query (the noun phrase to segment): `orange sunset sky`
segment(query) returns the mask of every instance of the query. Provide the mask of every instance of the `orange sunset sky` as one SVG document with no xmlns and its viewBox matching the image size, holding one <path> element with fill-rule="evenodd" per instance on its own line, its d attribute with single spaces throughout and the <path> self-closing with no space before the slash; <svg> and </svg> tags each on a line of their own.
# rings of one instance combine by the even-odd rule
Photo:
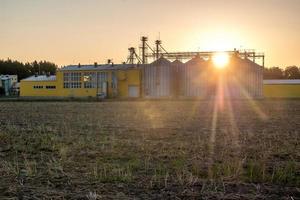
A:
<svg viewBox="0 0 300 200">
<path fill-rule="evenodd" d="M 294 0 L 176 0 L 33 0 L 0 0 L 0 59 L 12 58 L 22 61 L 47 60 L 62 65 L 82 63 L 104 62 L 111 57 L 115 63 L 125 61 L 128 54 L 126 49 L 130 46 L 138 47 L 140 36 L 145 35 L 149 37 L 149 43 L 153 44 L 160 34 L 164 47 L 169 51 L 194 51 L 217 50 L 230 50 L 234 48 L 255 49 L 266 54 L 266 67 L 277 66 L 300 65 L 300 0 Z"/>
</svg>

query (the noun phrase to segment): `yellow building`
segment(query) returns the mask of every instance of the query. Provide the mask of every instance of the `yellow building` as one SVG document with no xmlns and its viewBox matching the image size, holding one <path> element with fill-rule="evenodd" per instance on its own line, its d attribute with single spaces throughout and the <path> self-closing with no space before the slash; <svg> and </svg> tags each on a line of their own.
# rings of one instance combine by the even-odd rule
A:
<svg viewBox="0 0 300 200">
<path fill-rule="evenodd" d="M 61 68 L 57 71 L 56 76 L 34 76 L 21 80 L 20 87 L 20 97 L 74 97 L 78 98 L 83 97 L 121 98 L 135 98 L 140 97 L 141 92 L 140 81 L 140 70 L 138 66 L 134 65 L 125 65 L 127 64 L 117 65 L 108 64 L 106 65 L 74 65 Z"/>
<path fill-rule="evenodd" d="M 264 80 L 264 97 L 269 98 L 300 98 L 300 80 L 298 79 L 296 80 Z"/>
<path fill-rule="evenodd" d="M 20 96 L 26 97 L 24 96 L 37 97 L 53 97 L 57 96 L 57 85 L 56 76 L 50 75 L 52 76 L 43 75 L 41 76 L 32 76 L 27 78 L 20 81 Z"/>
</svg>

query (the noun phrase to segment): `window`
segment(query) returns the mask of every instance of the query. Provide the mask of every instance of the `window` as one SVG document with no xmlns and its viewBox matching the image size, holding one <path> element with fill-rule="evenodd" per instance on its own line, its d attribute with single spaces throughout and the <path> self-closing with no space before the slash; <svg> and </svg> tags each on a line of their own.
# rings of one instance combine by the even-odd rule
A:
<svg viewBox="0 0 300 200">
<path fill-rule="evenodd" d="M 96 81 L 97 83 L 96 77 L 96 73 L 94 72 L 86 72 L 88 73 L 84 73 L 84 88 L 96 88 Z"/>
<path fill-rule="evenodd" d="M 43 89 L 43 86 L 33 86 L 34 89 Z"/>
<path fill-rule="evenodd" d="M 111 87 L 114 89 L 118 88 L 117 87 L 117 76 L 116 72 L 112 72 L 112 78 Z"/>
<path fill-rule="evenodd" d="M 64 73 L 63 76 L 64 84 L 64 88 L 81 88 L 81 73 L 79 72 L 67 72 L 69 73 Z"/>
<path fill-rule="evenodd" d="M 98 88 L 101 88 L 102 87 L 102 83 L 105 82 L 109 81 L 108 80 L 108 73 L 106 72 L 100 72 L 97 74 L 98 78 Z"/>
<path fill-rule="evenodd" d="M 56 89 L 56 86 L 46 86 L 46 89 Z"/>
</svg>

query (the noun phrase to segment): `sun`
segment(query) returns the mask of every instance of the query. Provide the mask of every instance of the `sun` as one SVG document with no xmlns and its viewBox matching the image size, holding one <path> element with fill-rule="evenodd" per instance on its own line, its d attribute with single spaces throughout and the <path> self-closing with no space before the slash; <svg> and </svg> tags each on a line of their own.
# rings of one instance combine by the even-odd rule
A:
<svg viewBox="0 0 300 200">
<path fill-rule="evenodd" d="M 218 53 L 216 54 L 212 57 L 212 59 L 214 64 L 216 68 L 222 69 L 222 68 L 226 67 L 229 62 L 229 55 L 225 53 Z"/>
</svg>

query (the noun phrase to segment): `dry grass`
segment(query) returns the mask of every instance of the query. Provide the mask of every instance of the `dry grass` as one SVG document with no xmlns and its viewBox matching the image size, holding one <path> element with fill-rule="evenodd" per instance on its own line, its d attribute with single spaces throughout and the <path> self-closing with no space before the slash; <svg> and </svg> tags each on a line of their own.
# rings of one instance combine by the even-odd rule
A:
<svg viewBox="0 0 300 200">
<path fill-rule="evenodd" d="M 0 199 L 9 199 L 13 197 L 27 199 L 143 199 L 217 199 L 295 199 L 300 196 L 300 133 L 300 101 L 292 100 L 266 100 L 252 103 L 245 101 L 224 102 L 224 105 L 216 108 L 214 102 L 204 101 L 101 102 L 103 103 L 73 102 L 0 102 Z"/>
</svg>

